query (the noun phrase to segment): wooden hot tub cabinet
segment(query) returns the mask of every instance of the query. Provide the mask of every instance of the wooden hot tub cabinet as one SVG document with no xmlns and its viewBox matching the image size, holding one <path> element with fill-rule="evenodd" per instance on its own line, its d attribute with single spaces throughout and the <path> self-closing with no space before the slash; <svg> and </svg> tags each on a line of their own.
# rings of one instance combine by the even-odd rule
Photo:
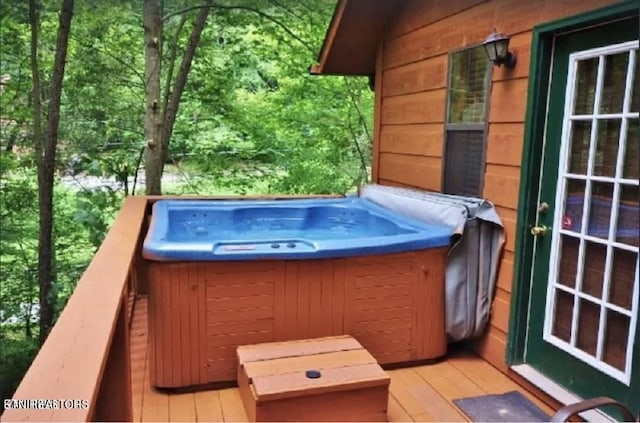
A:
<svg viewBox="0 0 640 423">
<path fill-rule="evenodd" d="M 235 380 L 237 366 L 236 347 L 240 345 L 348 334 L 353 336 L 382 364 L 437 358 L 446 353 L 444 277 L 447 247 L 392 254 L 315 260 L 292 260 L 184 262 L 148 261 L 150 369 L 151 381 L 154 386 L 172 388 Z"/>
</svg>

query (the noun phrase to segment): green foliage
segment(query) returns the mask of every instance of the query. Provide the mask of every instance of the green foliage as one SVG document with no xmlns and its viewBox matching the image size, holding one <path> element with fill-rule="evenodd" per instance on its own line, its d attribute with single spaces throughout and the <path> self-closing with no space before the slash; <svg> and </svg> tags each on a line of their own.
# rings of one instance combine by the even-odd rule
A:
<svg viewBox="0 0 640 423">
<path fill-rule="evenodd" d="M 211 174 L 221 186 L 230 178 L 238 184 L 240 194 L 254 178 L 268 179 L 270 192 L 305 193 L 346 192 L 366 181 L 370 157 L 370 133 L 373 99 L 366 80 L 310 76 L 307 70 L 322 42 L 333 8 L 333 2 L 317 2 L 312 7 L 305 3 L 286 3 L 288 9 L 262 6 L 260 10 L 286 23 L 288 29 L 304 38 L 303 42 L 292 38 L 278 25 L 268 20 L 260 19 L 246 11 L 217 11 L 211 25 L 203 32 L 201 44 L 191 72 L 190 79 L 172 141 L 177 142 L 171 153 L 172 161 L 191 161 L 201 173 Z M 309 51 L 307 46 L 317 46 Z"/>
<path fill-rule="evenodd" d="M 318 55 L 336 0 L 307 1 L 232 0 L 217 2 L 202 36 L 182 98 L 169 150 L 165 194 L 219 194 L 346 193 L 368 179 L 373 99 L 365 79 L 309 76 L 308 69 Z M 141 1 L 119 0 L 106 2 L 83 0 L 76 2 L 62 100 L 54 206 L 55 218 L 55 302 L 61 310 L 105 235 L 125 195 L 130 193 L 145 141 L 143 128 L 144 106 L 144 57 Z M 3 397 L 10 394 L 36 350 L 37 324 L 32 318 L 38 299 L 37 266 L 38 237 L 37 180 L 32 139 L 31 80 L 27 2 L 0 2 L 0 78 L 0 240 L 1 281 L 0 288 L 0 384 Z M 173 15 L 164 21 L 162 77 L 166 83 L 171 66 L 173 42 L 177 40 L 172 85 L 197 12 Z M 39 57 L 43 70 L 49 69 L 54 58 L 59 2 L 42 0 Z M 165 16 L 194 5 L 193 1 L 165 2 Z M 89 178 L 99 178 L 108 185 L 95 188 Z M 45 71 L 42 82 L 45 93 L 51 81 Z M 74 176 L 81 188 L 62 182 Z"/>
<path fill-rule="evenodd" d="M 13 315 L 23 322 L 26 332 L 30 331 L 25 306 L 37 302 L 38 295 L 37 286 L 38 217 L 37 209 L 32 206 L 37 203 L 37 190 L 35 172 L 31 169 L 18 167 L 15 161 L 10 156 L 2 154 L 2 170 L 0 174 L 1 191 L 0 203 L 0 260 L 2 271 L 0 289 L 0 324 Z"/>
<path fill-rule="evenodd" d="M 0 349 L 0 381 L 0 398 L 6 398 L 11 396 L 17 387 L 19 382 L 31 363 L 38 350 L 38 345 L 37 338 L 24 338 L 23 335 L 7 325 L 2 325 L 0 328 L 0 344 L 3 346 Z"/>
<path fill-rule="evenodd" d="M 96 250 L 102 242 L 111 223 L 116 214 L 121 202 L 121 195 L 112 188 L 106 188 L 91 190 L 82 190 L 76 193 L 76 209 L 74 215 L 74 221 L 82 227 L 88 232 L 88 239 Z"/>
<path fill-rule="evenodd" d="M 37 264 L 38 239 L 37 178 L 33 167 L 25 167 L 10 154 L 1 154 L 0 159 L 0 262 L 2 270 L 0 288 L 0 382 L 3 398 L 12 393 L 36 352 L 38 340 L 37 311 L 38 297 Z M 121 202 L 122 194 L 112 190 L 78 191 L 56 184 L 54 210 L 56 223 L 54 228 L 56 280 L 52 292 L 57 310 L 62 310 L 74 288 L 103 238 Z"/>
</svg>

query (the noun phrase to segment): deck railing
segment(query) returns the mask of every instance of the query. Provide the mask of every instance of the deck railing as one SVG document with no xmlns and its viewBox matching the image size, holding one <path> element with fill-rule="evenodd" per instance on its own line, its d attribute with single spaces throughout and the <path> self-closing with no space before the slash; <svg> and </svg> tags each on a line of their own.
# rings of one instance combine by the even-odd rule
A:
<svg viewBox="0 0 640 423">
<path fill-rule="evenodd" d="M 132 421 L 132 416 L 129 326 L 135 294 L 146 294 L 145 266 L 141 256 L 142 244 L 147 229 L 149 206 L 157 200 L 168 197 L 152 196 L 127 197 L 101 246 L 78 283 L 66 306 L 24 377 L 0 420 L 5 421 Z M 320 195 L 316 196 L 239 196 L 210 197 L 206 199 L 274 199 L 337 197 Z M 190 197 L 196 199 L 205 199 L 201 197 Z"/>
<path fill-rule="evenodd" d="M 82 277 L 52 330 L 21 382 L 2 417 L 3 421 L 127 421 L 132 419 L 131 399 L 129 337 L 129 322 L 134 289 L 137 283 L 139 244 L 142 238 L 148 200 L 144 197 L 129 197 L 125 201 L 114 223 Z"/>
</svg>

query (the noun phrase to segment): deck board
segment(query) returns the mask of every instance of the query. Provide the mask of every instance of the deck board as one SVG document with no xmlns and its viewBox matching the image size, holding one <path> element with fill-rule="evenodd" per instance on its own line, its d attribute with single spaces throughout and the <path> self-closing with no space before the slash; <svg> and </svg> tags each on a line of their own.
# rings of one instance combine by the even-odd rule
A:
<svg viewBox="0 0 640 423">
<path fill-rule="evenodd" d="M 463 397 L 471 397 L 485 394 L 485 392 L 472 380 L 447 361 L 443 361 L 430 366 L 424 366 L 416 367 L 415 371 L 443 397 L 449 401 Z"/>
<path fill-rule="evenodd" d="M 220 400 L 223 412 L 223 417 L 225 422 L 245 422 L 248 420 L 239 392 L 238 388 L 227 388 L 219 392 Z"/>
<path fill-rule="evenodd" d="M 146 361 L 146 353 L 147 349 L 146 340 L 146 318 L 142 318 L 147 314 L 147 305 L 146 301 L 139 301 L 135 306 L 140 308 L 136 313 L 137 318 L 133 319 L 131 324 L 130 337 L 132 399 L 133 421 L 138 422 L 142 421 L 142 416 L 143 394 L 145 381 Z"/>
<path fill-rule="evenodd" d="M 223 416 L 222 407 L 220 402 L 219 391 L 215 390 L 211 390 L 209 391 L 202 391 L 195 393 L 196 417 L 196 421 L 204 422 L 207 421 L 224 421 Z"/>
<path fill-rule="evenodd" d="M 502 373 L 473 353 L 465 350 L 452 350 L 446 360 L 434 364 L 391 370 L 387 372 L 391 376 L 388 416 L 390 422 L 427 421 L 464 421 L 469 419 L 453 404 L 453 399 L 485 394 L 497 394 L 515 390 L 522 392 L 548 414 L 553 414 L 551 409 Z M 141 422 L 164 421 L 176 422 L 185 421 L 223 421 L 227 422 L 248 421 L 237 387 L 191 393 L 172 394 L 152 388 L 148 374 L 147 325 L 147 298 L 141 297 L 135 302 L 131 331 L 132 400 L 134 421 Z"/>
<path fill-rule="evenodd" d="M 523 389 L 501 372 L 496 372 L 496 369 L 486 361 L 478 359 L 476 355 L 469 351 L 459 351 L 448 359 L 451 364 L 470 378 L 475 381 L 482 381 L 479 385 L 487 394 L 491 394 L 508 392 L 514 390 L 518 390 L 548 415 L 552 415 L 556 412 L 541 400 L 529 392 Z"/>
<path fill-rule="evenodd" d="M 439 394 L 432 386 L 427 383 L 422 383 L 424 384 L 415 385 L 409 388 L 411 395 L 423 404 L 428 404 L 428 414 L 420 414 L 415 416 L 416 421 L 422 421 L 426 419 L 434 421 L 450 422 L 461 421 L 465 420 L 465 416 L 457 410 L 457 408 Z"/>
<path fill-rule="evenodd" d="M 390 394 L 391 396 L 396 399 L 399 404 L 410 417 L 415 420 L 417 415 L 423 415 L 426 420 L 434 420 L 430 415 L 426 404 L 417 399 L 410 391 L 411 387 L 416 385 L 411 380 L 415 381 L 415 370 L 408 368 L 406 369 L 400 369 L 387 372 L 391 375 Z M 419 383 L 422 384 L 421 380 Z"/>
<path fill-rule="evenodd" d="M 174 422 L 192 422 L 197 420 L 196 413 L 196 408 L 194 394 L 192 393 L 180 393 L 182 394 L 169 395 L 169 421 Z"/>
<path fill-rule="evenodd" d="M 395 422 L 412 422 L 414 421 L 394 396 L 390 394 L 389 398 L 388 409 L 387 411 L 389 420 Z"/>
</svg>

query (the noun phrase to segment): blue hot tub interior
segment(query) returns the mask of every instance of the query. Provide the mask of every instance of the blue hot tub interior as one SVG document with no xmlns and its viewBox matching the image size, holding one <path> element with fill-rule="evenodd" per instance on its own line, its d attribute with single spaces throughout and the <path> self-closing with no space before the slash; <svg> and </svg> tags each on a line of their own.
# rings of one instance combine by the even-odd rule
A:
<svg viewBox="0 0 640 423">
<path fill-rule="evenodd" d="M 269 258 L 297 259 L 306 258 L 322 258 L 407 251 L 449 245 L 451 232 L 448 228 L 429 225 L 410 219 L 387 210 L 367 200 L 356 198 L 332 199 L 251 201 L 206 201 L 162 200 L 154 204 L 152 222 L 144 244 L 144 257 L 154 260 L 235 260 Z"/>
</svg>

